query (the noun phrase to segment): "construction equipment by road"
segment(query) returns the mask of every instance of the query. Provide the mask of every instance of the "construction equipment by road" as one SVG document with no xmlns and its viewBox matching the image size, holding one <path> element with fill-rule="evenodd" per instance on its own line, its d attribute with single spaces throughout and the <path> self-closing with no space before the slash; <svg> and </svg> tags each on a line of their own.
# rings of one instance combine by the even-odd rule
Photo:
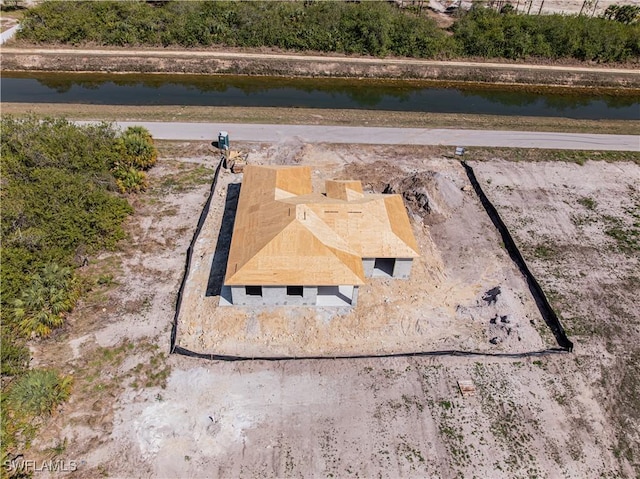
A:
<svg viewBox="0 0 640 479">
<path fill-rule="evenodd" d="M 246 165 L 247 161 L 248 153 L 243 153 L 243 152 L 230 149 L 230 145 L 228 132 L 224 131 L 220 131 L 218 134 L 218 141 L 211 143 L 220 150 L 223 168 L 229 170 L 233 173 L 241 173 Z"/>
</svg>

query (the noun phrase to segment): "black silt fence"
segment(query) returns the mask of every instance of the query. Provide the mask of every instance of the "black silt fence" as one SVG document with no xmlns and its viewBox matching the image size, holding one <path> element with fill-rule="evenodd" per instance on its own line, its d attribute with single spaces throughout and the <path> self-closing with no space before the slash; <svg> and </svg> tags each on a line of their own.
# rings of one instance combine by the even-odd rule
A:
<svg viewBox="0 0 640 479">
<path fill-rule="evenodd" d="M 183 291 L 189 274 L 194 245 L 198 238 L 209 211 L 222 165 L 222 160 L 217 165 L 208 199 L 200 215 L 196 230 L 187 251 L 184 275 L 177 295 L 174 321 L 171 336 L 170 352 L 196 358 L 226 361 L 236 361 L 261 360 L 265 361 L 354 359 L 408 357 L 449 356 L 470 357 L 486 357 L 519 358 L 534 357 L 571 352 L 573 348 L 573 344 L 568 338 L 555 312 L 549 303 L 540 285 L 527 266 L 508 229 L 493 205 L 488 199 L 481 187 L 472 168 L 465 161 L 461 162 L 474 189 L 487 213 L 500 234 L 511 258 L 516 264 L 527 281 L 528 286 L 542 316 L 554 335 L 560 347 L 521 353 L 497 353 L 470 351 L 450 350 L 404 353 L 322 356 L 253 356 L 249 357 L 201 353 L 194 352 L 176 345 L 178 321 L 182 300 Z"/>
<path fill-rule="evenodd" d="M 486 212 L 501 236 L 506 249 L 510 256 L 525 278 L 530 291 L 542 316 L 554 335 L 559 346 L 570 353 L 573 349 L 573 343 L 568 337 L 557 315 L 550 304 L 544 292 L 539 283 L 528 267 L 525 260 L 514 241 L 512 236 L 499 214 L 482 189 L 478 181 L 473 168 L 466 163 L 466 161 L 460 161 L 467 175 Z"/>
<path fill-rule="evenodd" d="M 198 220 L 197 226 L 187 251 L 184 274 L 177 294 L 175 311 L 171 335 L 170 348 L 170 353 L 176 352 L 176 339 L 177 335 L 178 319 L 181 307 L 184 288 L 189 275 L 194 246 L 205 222 L 209 212 L 210 206 L 212 201 L 222 165 L 222 160 L 220 160 L 217 165 L 212 183 L 207 200 Z"/>
</svg>

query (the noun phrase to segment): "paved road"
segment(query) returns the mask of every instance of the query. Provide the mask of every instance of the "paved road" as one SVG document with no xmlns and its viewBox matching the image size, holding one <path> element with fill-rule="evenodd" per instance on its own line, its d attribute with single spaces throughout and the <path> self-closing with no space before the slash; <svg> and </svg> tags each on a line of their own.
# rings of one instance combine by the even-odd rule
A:
<svg viewBox="0 0 640 479">
<path fill-rule="evenodd" d="M 171 140 L 216 140 L 218 131 L 227 130 L 232 141 L 279 142 L 291 139 L 297 139 L 307 143 L 328 143 L 429 145 L 536 148 L 591 150 L 640 151 L 640 135 L 616 135 L 503 131 L 438 129 L 322 126 L 298 125 L 192 123 L 162 122 L 117 122 L 122 129 L 132 125 L 141 125 L 147 128 L 156 139 Z"/>
</svg>

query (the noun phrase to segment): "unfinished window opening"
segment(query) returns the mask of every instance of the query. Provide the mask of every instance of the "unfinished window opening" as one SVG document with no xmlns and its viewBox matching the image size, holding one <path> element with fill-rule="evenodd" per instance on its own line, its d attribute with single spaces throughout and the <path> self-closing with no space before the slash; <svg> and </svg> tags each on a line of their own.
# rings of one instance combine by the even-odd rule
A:
<svg viewBox="0 0 640 479">
<path fill-rule="evenodd" d="M 375 258 L 374 264 L 373 277 L 392 277 L 396 262 L 395 258 Z"/>
<path fill-rule="evenodd" d="M 296 296 L 303 297 L 303 286 L 287 286 L 287 296 Z"/>
<path fill-rule="evenodd" d="M 262 286 L 246 286 L 245 288 L 245 292 L 247 296 L 262 296 Z"/>
</svg>

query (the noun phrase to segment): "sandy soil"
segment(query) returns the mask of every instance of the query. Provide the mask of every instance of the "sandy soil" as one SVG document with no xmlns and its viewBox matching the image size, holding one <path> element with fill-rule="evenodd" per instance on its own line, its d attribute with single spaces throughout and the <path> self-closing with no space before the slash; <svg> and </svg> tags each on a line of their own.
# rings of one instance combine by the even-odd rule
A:
<svg viewBox="0 0 640 479">
<path fill-rule="evenodd" d="M 524 247 L 545 287 L 551 285 L 566 298 L 558 303 L 576 342 L 576 353 L 523 359 L 433 357 L 384 359 L 221 362 L 167 355 L 174 302 L 186 250 L 212 176 L 204 143 L 188 156 L 176 150 L 177 162 L 164 156 L 152 173 L 152 190 L 136 200 L 137 211 L 130 223 L 131 238 L 122 251 L 91 261 L 96 274 L 112 273 L 114 282 L 96 290 L 76 313 L 64 334 L 34 346 L 35 362 L 56 363 L 76 376 L 73 398 L 43 427 L 29 454 L 50 457 L 52 447 L 68 441 L 58 456 L 81 464 L 74 477 L 386 477 L 446 478 L 467 477 L 518 478 L 634 477 L 638 474 L 637 408 L 629 407 L 637 397 L 637 371 L 627 339 L 638 340 L 638 284 L 626 281 L 637 271 L 638 256 L 618 249 L 618 243 L 604 232 L 608 223 L 581 222 L 575 231 L 570 214 L 601 218 L 614 215 L 631 228 L 640 168 L 633 163 L 514 163 L 495 159 L 474 165 L 486 189 Z M 410 154 L 391 147 L 363 147 L 357 152 L 359 167 L 396 157 Z M 427 147 L 410 150 L 455 177 L 456 167 L 440 158 L 428 158 Z M 456 381 L 471 380 L 476 388 L 475 396 L 461 397 Z M 537 247 L 543 240 L 566 246 L 554 257 Z M 333 151 L 338 158 L 351 158 L 355 151 L 336 147 Z M 571 307 L 588 312 L 584 321 L 578 321 Z M 611 325 L 578 331 L 578 324 Z M 603 290 L 612 296 L 613 303 L 601 301 Z M 584 197 L 596 199 L 595 210 L 590 209 Z M 436 225 L 431 225 L 431 235 L 437 245 Z M 443 265 L 452 260 L 443 252 Z"/>
</svg>

